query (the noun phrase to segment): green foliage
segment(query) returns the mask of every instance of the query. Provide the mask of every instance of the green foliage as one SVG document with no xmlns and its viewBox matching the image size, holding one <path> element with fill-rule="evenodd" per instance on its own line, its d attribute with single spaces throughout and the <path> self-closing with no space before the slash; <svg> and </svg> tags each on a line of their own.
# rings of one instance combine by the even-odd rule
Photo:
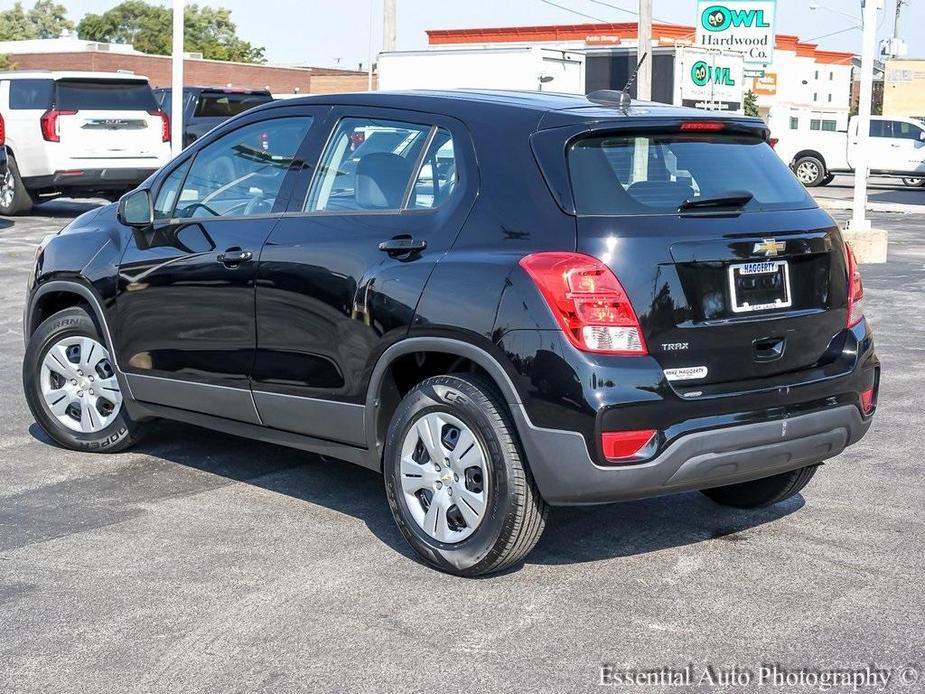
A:
<svg viewBox="0 0 925 694">
<path fill-rule="evenodd" d="M 172 23 L 172 11 L 165 7 L 149 4 L 143 0 L 127 0 L 102 14 L 87 14 L 78 25 L 78 34 L 81 39 L 104 42 L 133 44 L 137 50 L 147 53 L 166 55 L 171 53 Z M 207 59 L 257 63 L 264 63 L 264 49 L 254 46 L 236 36 L 236 26 L 231 19 L 231 11 L 225 8 L 214 8 L 192 4 L 185 8 L 185 32 L 184 49 L 188 52 L 200 52 Z"/>
<path fill-rule="evenodd" d="M 64 5 L 56 3 L 52 0 L 37 0 L 34 6 L 28 13 L 28 19 L 33 26 L 39 39 L 56 38 L 72 31 L 75 27 L 74 22 L 67 19 L 67 10 Z"/>
<path fill-rule="evenodd" d="M 755 94 L 750 90 L 744 95 L 744 114 L 747 116 L 758 116 L 759 113 L 756 94 Z"/>
<path fill-rule="evenodd" d="M 5 41 L 12 40 L 32 39 L 37 38 L 37 30 L 26 15 L 21 2 L 16 2 L 11 9 L 0 12 L 0 39 Z"/>
<path fill-rule="evenodd" d="M 67 11 L 64 5 L 57 4 L 52 0 L 37 0 L 34 6 L 26 13 L 21 2 L 16 2 L 11 9 L 0 12 L 0 40 L 18 40 L 56 38 L 64 32 L 68 32 L 74 29 L 74 23 L 66 18 Z"/>
<path fill-rule="evenodd" d="M 14 70 L 16 66 L 11 60 L 9 56 L 4 54 L 0 54 L 0 71 L 5 71 Z"/>
</svg>

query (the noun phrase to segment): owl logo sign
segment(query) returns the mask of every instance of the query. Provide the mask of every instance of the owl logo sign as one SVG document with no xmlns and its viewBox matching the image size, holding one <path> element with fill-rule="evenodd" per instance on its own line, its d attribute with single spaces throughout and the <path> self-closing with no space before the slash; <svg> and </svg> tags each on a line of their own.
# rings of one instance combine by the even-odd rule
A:
<svg viewBox="0 0 925 694">
<path fill-rule="evenodd" d="M 772 62 L 775 39 L 774 25 L 776 5 L 775 0 L 729 0 L 725 3 L 714 0 L 698 0 L 697 47 L 708 49 L 741 52 L 749 69 L 761 69 Z"/>
</svg>

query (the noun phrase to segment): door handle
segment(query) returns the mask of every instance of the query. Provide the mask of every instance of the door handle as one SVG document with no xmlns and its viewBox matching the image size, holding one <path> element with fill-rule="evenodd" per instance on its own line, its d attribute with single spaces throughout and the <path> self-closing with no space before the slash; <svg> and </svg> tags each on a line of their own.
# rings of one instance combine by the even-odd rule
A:
<svg viewBox="0 0 925 694">
<path fill-rule="evenodd" d="M 218 255 L 217 260 L 228 268 L 236 268 L 242 263 L 251 260 L 253 257 L 253 252 L 248 250 L 234 249 L 229 249 Z"/>
<path fill-rule="evenodd" d="M 422 251 L 426 248 L 427 244 L 425 240 L 417 240 L 407 234 L 401 236 L 397 236 L 389 240 L 381 242 L 378 246 L 378 249 L 391 255 L 401 255 L 414 253 Z"/>
</svg>

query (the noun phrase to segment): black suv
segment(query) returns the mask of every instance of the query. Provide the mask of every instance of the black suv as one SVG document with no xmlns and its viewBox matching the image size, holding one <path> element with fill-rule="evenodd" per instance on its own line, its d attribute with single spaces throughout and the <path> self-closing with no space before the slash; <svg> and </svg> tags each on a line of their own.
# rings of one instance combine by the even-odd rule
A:
<svg viewBox="0 0 925 694">
<path fill-rule="evenodd" d="M 592 504 L 698 490 L 720 504 L 747 508 L 779 502 L 801 491 L 821 464 L 866 434 L 878 398 L 879 364 L 861 302 L 863 291 L 856 261 L 829 215 L 818 207 L 767 143 L 768 132 L 761 120 L 646 103 L 625 103 L 612 93 L 583 97 L 529 93 L 464 91 L 361 94 L 302 98 L 258 107 L 218 127 L 116 204 L 84 214 L 39 246 L 25 313 L 24 389 L 36 421 L 61 445 L 80 450 L 117 452 L 139 441 L 146 421 L 164 417 L 334 457 L 382 472 L 389 504 L 402 534 L 427 562 L 448 572 L 471 576 L 500 570 L 523 559 L 540 538 L 549 505 Z"/>
<path fill-rule="evenodd" d="M 251 108 L 273 101 L 271 93 L 266 90 L 256 90 L 208 87 L 183 87 L 184 110 L 183 123 L 183 146 L 186 147 L 221 123 Z M 172 107 L 172 90 L 167 88 L 155 88 L 153 93 L 162 111 L 170 115 Z"/>
</svg>

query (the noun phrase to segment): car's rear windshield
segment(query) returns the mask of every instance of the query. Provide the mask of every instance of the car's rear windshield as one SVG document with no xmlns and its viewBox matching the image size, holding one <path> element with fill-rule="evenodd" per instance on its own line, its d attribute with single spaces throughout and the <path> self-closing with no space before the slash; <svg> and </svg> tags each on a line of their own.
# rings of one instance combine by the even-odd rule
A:
<svg viewBox="0 0 925 694">
<path fill-rule="evenodd" d="M 59 110 L 128 110 L 151 111 L 159 110 L 150 85 L 145 81 L 123 80 L 59 80 L 56 85 L 55 104 Z"/>
<path fill-rule="evenodd" d="M 767 143 L 757 137 L 714 133 L 674 133 L 662 134 L 611 134 L 590 136 L 577 141 L 568 148 L 569 169 L 577 211 L 580 215 L 675 214 L 686 201 L 745 193 L 753 197 L 741 207 L 743 211 L 807 208 L 815 205 L 804 188 Z"/>
<path fill-rule="evenodd" d="M 255 106 L 272 101 L 272 96 L 265 94 L 208 93 L 204 92 L 200 96 L 194 115 L 198 117 L 229 117 L 237 115 Z"/>
</svg>

